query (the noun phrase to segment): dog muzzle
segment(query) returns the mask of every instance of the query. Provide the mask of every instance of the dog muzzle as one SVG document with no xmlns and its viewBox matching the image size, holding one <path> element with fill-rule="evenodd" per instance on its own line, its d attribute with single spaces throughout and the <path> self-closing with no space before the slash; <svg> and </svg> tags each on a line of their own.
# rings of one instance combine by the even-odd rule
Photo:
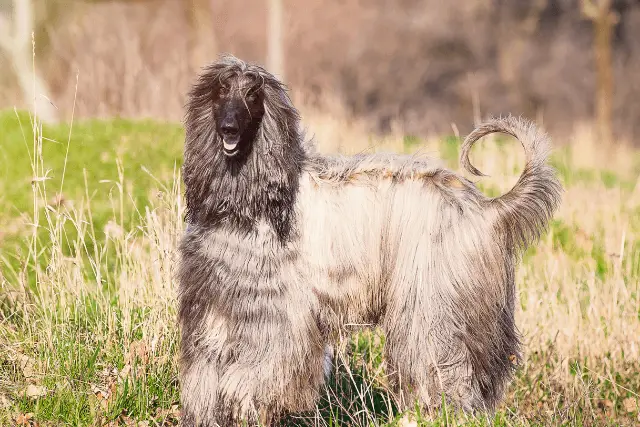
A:
<svg viewBox="0 0 640 427">
<path fill-rule="evenodd" d="M 231 157 L 235 156 L 239 151 L 238 144 L 239 146 L 239 141 L 229 142 L 225 139 L 223 139 L 223 151 L 226 156 Z"/>
</svg>

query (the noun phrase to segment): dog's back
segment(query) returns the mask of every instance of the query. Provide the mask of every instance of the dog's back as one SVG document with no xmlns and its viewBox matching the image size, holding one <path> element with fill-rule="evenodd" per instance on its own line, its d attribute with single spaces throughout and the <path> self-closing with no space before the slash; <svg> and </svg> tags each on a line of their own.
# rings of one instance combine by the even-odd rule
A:
<svg viewBox="0 0 640 427">
<path fill-rule="evenodd" d="M 543 232 L 560 199 L 561 187 L 551 168 L 545 164 L 548 148 L 546 137 L 528 122 L 509 117 L 488 122 L 472 133 L 463 144 L 462 164 L 476 175 L 481 173 L 469 164 L 467 157 L 472 144 L 484 135 L 495 132 L 509 133 L 519 139 L 525 148 L 527 163 L 519 180 L 511 191 L 498 198 L 488 198 L 464 177 L 446 169 L 436 160 L 412 156 L 375 154 L 352 157 L 311 157 L 302 179 L 298 200 L 300 244 L 306 271 L 324 303 L 329 307 L 336 327 L 346 323 L 382 325 L 388 336 L 388 356 L 398 367 L 400 375 L 419 384 L 426 384 L 422 397 L 428 400 L 440 391 L 456 394 L 466 407 L 490 406 L 500 397 L 503 385 L 512 370 L 511 361 L 519 357 L 517 334 L 513 319 L 515 283 L 514 276 L 518 254 Z M 439 377 L 446 385 L 438 385 L 433 374 L 442 366 L 449 366 Z M 472 374 L 476 383 L 473 387 L 465 378 Z"/>
<path fill-rule="evenodd" d="M 188 228 L 180 247 L 179 290 L 179 319 L 181 330 L 181 395 L 185 425 L 227 425 L 239 418 L 270 420 L 281 412 L 313 409 L 324 383 L 325 353 L 331 330 L 350 322 L 378 324 L 386 333 L 387 372 L 400 381 L 403 391 L 429 406 L 441 403 L 441 395 L 467 409 L 492 409 L 500 398 L 518 357 L 518 338 L 514 322 L 515 268 L 519 253 L 543 231 L 560 199 L 561 187 L 546 163 L 546 137 L 529 123 L 511 118 L 488 121 L 471 134 L 463 145 L 462 162 L 472 173 L 480 173 L 468 163 L 467 154 L 474 141 L 491 132 L 514 134 L 524 145 L 528 160 L 521 178 L 509 193 L 494 199 L 486 198 L 471 182 L 431 160 L 412 156 L 382 155 L 327 158 L 303 149 L 298 116 L 281 83 L 264 69 L 227 56 L 205 68 L 190 93 L 187 105 L 184 173 Z M 246 102 L 253 107 L 251 115 L 245 111 Z M 253 92 L 242 90 L 248 82 Z"/>
</svg>

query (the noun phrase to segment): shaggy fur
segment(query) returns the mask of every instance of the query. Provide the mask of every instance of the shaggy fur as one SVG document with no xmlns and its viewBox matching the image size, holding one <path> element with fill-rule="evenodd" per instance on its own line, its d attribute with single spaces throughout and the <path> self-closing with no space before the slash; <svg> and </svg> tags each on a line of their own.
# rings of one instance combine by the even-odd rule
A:
<svg viewBox="0 0 640 427">
<path fill-rule="evenodd" d="M 546 161 L 549 140 L 530 123 L 514 118 L 494 119 L 480 126 L 464 140 L 461 164 L 474 175 L 482 175 L 468 162 L 469 149 L 480 138 L 495 131 L 510 134 L 522 142 L 527 158 L 525 169 L 513 190 L 495 199 L 485 197 L 471 182 L 429 158 L 389 154 L 366 154 L 350 157 L 320 155 L 304 140 L 299 128 L 299 116 L 281 83 L 263 69 L 227 55 L 204 69 L 188 96 L 184 171 L 188 228 L 180 245 L 179 294 L 179 321 L 181 329 L 181 392 L 185 425 L 197 426 L 229 425 L 239 420 L 268 423 L 284 412 L 314 409 L 324 383 L 334 333 L 345 324 L 378 324 L 386 334 L 385 358 L 405 404 L 417 399 L 426 407 L 438 406 L 442 397 L 466 410 L 494 410 L 520 356 L 518 335 L 514 322 L 515 269 L 520 253 L 543 233 L 561 198 L 562 188 Z M 224 155 L 221 127 L 221 86 L 237 93 L 258 92 L 261 112 L 251 114 L 250 139 L 239 156 Z"/>
</svg>

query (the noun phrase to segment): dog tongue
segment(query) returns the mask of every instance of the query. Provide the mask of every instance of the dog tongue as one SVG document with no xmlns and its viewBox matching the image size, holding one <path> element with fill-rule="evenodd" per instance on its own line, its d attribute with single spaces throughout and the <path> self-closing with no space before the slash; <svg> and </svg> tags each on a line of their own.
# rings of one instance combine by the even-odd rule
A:
<svg viewBox="0 0 640 427">
<path fill-rule="evenodd" d="M 226 150 L 230 151 L 235 149 L 238 144 L 237 142 L 235 143 L 227 143 L 224 139 L 223 141 L 223 145 Z"/>
</svg>

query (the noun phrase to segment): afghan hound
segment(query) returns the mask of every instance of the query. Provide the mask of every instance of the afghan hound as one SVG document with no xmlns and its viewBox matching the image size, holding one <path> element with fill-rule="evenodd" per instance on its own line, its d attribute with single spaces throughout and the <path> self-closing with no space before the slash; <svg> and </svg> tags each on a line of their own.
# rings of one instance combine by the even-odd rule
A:
<svg viewBox="0 0 640 427">
<path fill-rule="evenodd" d="M 498 132 L 518 138 L 526 152 L 526 165 L 514 188 L 498 198 L 488 198 L 470 181 L 432 159 L 414 155 L 362 154 L 351 157 L 320 155 L 300 130 L 300 117 L 283 84 L 263 68 L 226 55 L 204 68 L 188 94 L 186 106 L 183 176 L 185 187 L 187 228 L 179 247 L 180 384 L 184 426 L 234 425 L 240 421 L 269 425 L 285 413 L 315 409 L 327 376 L 327 358 L 337 331 L 345 324 L 377 325 L 386 333 L 385 356 L 389 374 L 405 402 L 418 402 L 425 407 L 435 407 L 444 400 L 466 411 L 493 412 L 520 358 L 518 331 L 514 323 L 515 271 L 523 250 L 539 238 L 560 203 L 563 190 L 552 168 L 546 164 L 549 147 L 547 136 L 525 120 L 512 117 L 490 120 L 476 128 L 463 142 L 460 162 L 472 175 L 483 175 L 467 160 L 472 144 L 485 135 Z"/>
</svg>

